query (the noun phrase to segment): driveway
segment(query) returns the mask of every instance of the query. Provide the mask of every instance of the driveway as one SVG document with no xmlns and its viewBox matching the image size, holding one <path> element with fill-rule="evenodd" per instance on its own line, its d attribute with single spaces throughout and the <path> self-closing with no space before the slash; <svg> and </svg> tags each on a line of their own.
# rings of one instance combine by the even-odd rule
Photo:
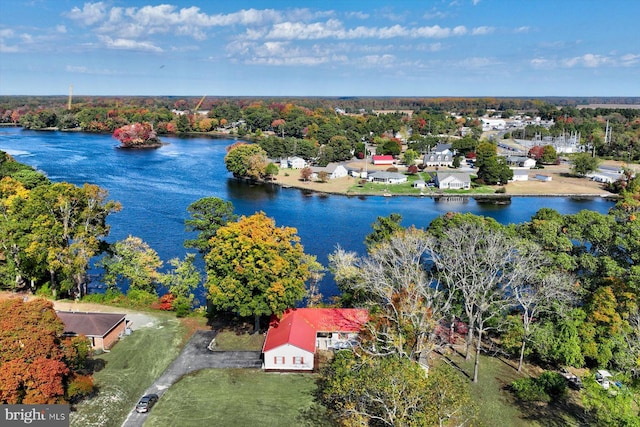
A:
<svg viewBox="0 0 640 427">
<path fill-rule="evenodd" d="M 154 393 L 161 397 L 168 388 L 186 374 L 203 369 L 214 368 L 261 368 L 260 351 L 209 351 L 208 346 L 217 333 L 213 331 L 196 331 L 178 356 L 161 376 L 146 390 L 144 394 Z M 146 414 L 138 414 L 133 408 L 122 426 L 127 427 L 141 427 L 146 419 Z"/>
</svg>

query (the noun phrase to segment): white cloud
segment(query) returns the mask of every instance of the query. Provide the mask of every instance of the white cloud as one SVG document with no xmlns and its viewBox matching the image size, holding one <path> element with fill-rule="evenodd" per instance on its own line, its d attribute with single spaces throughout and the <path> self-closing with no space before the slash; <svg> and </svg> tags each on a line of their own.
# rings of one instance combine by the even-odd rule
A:
<svg viewBox="0 0 640 427">
<path fill-rule="evenodd" d="M 369 14 L 359 11 L 355 12 L 349 12 L 345 13 L 345 17 L 350 18 L 359 19 L 364 20 L 369 18 L 370 16 Z"/>
<path fill-rule="evenodd" d="M 66 71 L 72 73 L 83 74 L 106 75 L 113 75 L 118 73 L 114 70 L 104 69 L 92 69 L 85 66 L 81 66 L 67 65 L 65 68 Z"/>
<path fill-rule="evenodd" d="M 471 32 L 472 35 L 485 35 L 493 33 L 495 29 L 492 27 L 485 26 L 481 26 L 473 29 Z"/>
<path fill-rule="evenodd" d="M 148 42 L 141 42 L 129 39 L 122 38 L 114 39 L 108 36 L 101 35 L 99 38 L 107 48 L 113 49 L 134 50 L 146 51 L 155 52 L 161 52 L 164 50 Z"/>
<path fill-rule="evenodd" d="M 562 62 L 563 66 L 568 68 L 572 68 L 577 66 L 581 66 L 589 68 L 594 68 L 611 63 L 610 58 L 604 56 L 592 54 L 586 54 L 581 56 L 564 59 Z"/>
<path fill-rule="evenodd" d="M 517 28 L 513 31 L 516 33 L 527 33 L 532 29 L 528 26 L 522 26 Z"/>
<path fill-rule="evenodd" d="M 373 66 L 387 66 L 394 65 L 396 61 L 396 56 L 389 54 L 382 55 L 369 55 L 364 57 L 364 65 Z"/>
<path fill-rule="evenodd" d="M 104 19 L 105 15 L 105 10 L 106 8 L 103 2 L 99 2 L 95 3 L 85 3 L 82 9 L 75 7 L 68 13 L 69 18 L 80 21 L 86 25 L 92 25 Z"/>
<path fill-rule="evenodd" d="M 640 61 L 640 55 L 638 54 L 624 54 L 620 59 L 621 65 L 624 66 L 631 66 L 639 63 Z"/>
<path fill-rule="evenodd" d="M 67 32 L 65 25 L 56 25 L 56 31 L 63 34 Z"/>
<path fill-rule="evenodd" d="M 554 63 L 556 62 L 543 58 L 535 58 L 530 61 L 530 64 L 535 68 L 554 68 L 556 64 Z"/>
</svg>

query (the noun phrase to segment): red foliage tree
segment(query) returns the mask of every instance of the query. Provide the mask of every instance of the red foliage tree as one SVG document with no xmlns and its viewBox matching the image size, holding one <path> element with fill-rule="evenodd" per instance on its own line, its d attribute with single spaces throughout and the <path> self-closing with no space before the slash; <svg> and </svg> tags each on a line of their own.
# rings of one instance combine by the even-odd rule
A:
<svg viewBox="0 0 640 427">
<path fill-rule="evenodd" d="M 538 160 L 541 158 L 544 152 L 544 148 L 545 147 L 536 145 L 529 150 L 528 155 L 531 158 Z"/>
<path fill-rule="evenodd" d="M 120 141 L 123 147 L 131 147 L 154 146 L 159 143 L 156 133 L 150 123 L 135 123 L 123 126 L 115 130 L 113 134 L 114 138 Z"/>
</svg>

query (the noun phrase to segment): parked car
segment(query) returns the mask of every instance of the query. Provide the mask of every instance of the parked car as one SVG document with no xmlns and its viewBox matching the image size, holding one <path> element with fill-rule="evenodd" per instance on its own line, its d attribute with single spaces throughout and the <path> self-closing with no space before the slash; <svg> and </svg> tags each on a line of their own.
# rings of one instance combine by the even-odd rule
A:
<svg viewBox="0 0 640 427">
<path fill-rule="evenodd" d="M 158 396 L 155 394 L 150 394 L 143 396 L 137 404 L 135 409 L 139 413 L 145 413 L 149 411 L 158 400 Z"/>
</svg>

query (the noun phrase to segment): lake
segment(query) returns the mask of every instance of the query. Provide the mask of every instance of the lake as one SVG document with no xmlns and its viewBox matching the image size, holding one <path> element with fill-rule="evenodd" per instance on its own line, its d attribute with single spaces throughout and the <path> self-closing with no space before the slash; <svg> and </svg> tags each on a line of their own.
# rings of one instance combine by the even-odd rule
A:
<svg viewBox="0 0 640 427">
<path fill-rule="evenodd" d="M 111 199 L 122 202 L 123 210 L 107 218 L 112 230 L 107 241 L 113 242 L 133 235 L 141 238 L 157 251 L 164 262 L 175 257 L 183 258 L 187 251 L 183 246 L 184 239 L 193 238 L 185 231 L 184 220 L 188 218 L 187 206 L 200 198 L 213 196 L 231 201 L 238 215 L 250 215 L 260 210 L 275 219 L 277 225 L 296 227 L 306 253 L 316 255 L 323 265 L 327 266 L 327 256 L 339 245 L 345 249 L 364 254 L 364 239 L 377 217 L 397 213 L 402 214 L 404 226 L 426 227 L 434 218 L 448 212 L 466 212 L 491 217 L 502 223 L 519 223 L 527 221 L 542 207 L 552 208 L 563 214 L 572 214 L 584 209 L 605 213 L 613 206 L 613 202 L 598 198 L 583 200 L 552 197 L 514 197 L 509 205 L 478 204 L 474 199 L 439 201 L 430 198 L 369 196 L 365 197 L 350 197 L 335 195 L 306 194 L 300 190 L 269 185 L 251 185 L 234 179 L 224 166 L 225 148 L 236 141 L 231 139 L 163 137 L 164 147 L 150 150 L 124 150 L 117 148 L 119 143 L 108 135 L 68 132 L 52 132 L 30 131 L 17 128 L 0 128 L 0 149 L 9 153 L 19 161 L 42 171 L 53 181 L 65 181 L 78 185 L 88 182 L 107 189 Z M 325 297 L 335 295 L 339 292 L 328 273 L 319 288 Z"/>
</svg>

